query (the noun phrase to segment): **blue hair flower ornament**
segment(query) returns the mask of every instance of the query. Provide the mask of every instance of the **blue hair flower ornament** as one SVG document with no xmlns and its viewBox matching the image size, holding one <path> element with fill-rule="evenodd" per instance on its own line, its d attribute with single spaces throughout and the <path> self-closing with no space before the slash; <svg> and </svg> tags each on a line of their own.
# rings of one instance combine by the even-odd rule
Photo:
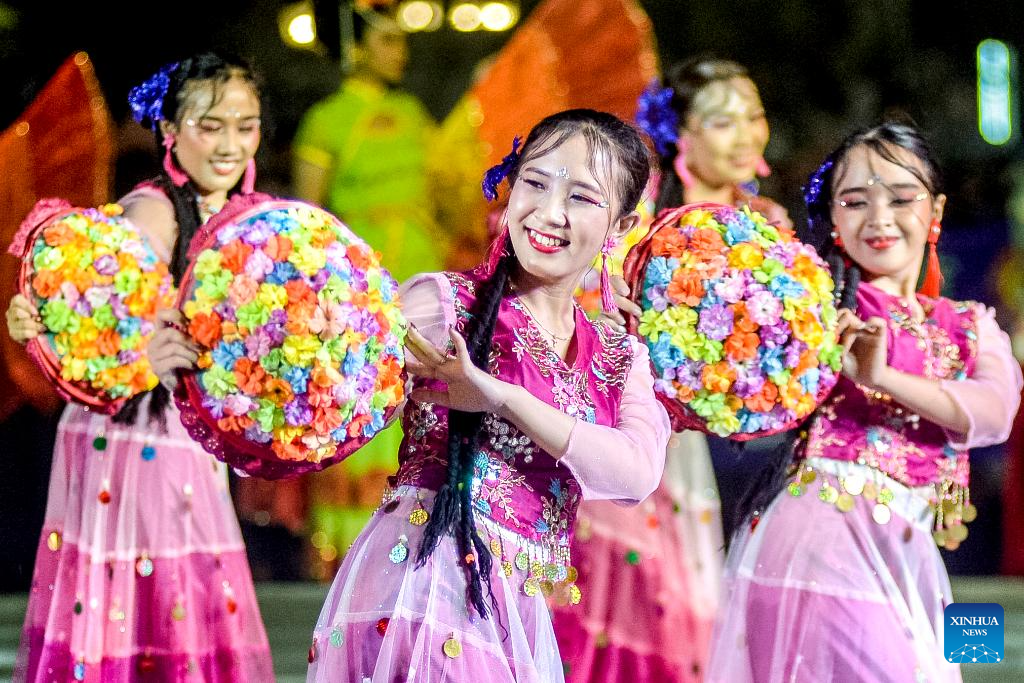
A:
<svg viewBox="0 0 1024 683">
<path fill-rule="evenodd" d="M 486 171 L 482 184 L 483 194 L 488 201 L 494 201 L 498 196 L 498 187 L 503 180 L 508 177 L 512 170 L 518 162 L 520 157 L 519 147 L 522 139 L 517 135 L 514 139 L 511 152 L 504 157 L 500 163 L 492 167 Z"/>
<path fill-rule="evenodd" d="M 834 161 L 832 158 L 827 158 L 809 178 L 807 184 L 803 189 L 805 204 L 809 209 L 817 200 L 821 192 L 825 174 L 833 167 Z"/>
<path fill-rule="evenodd" d="M 170 78 L 178 66 L 178 62 L 166 65 L 141 84 L 131 90 L 128 97 L 128 101 L 134 120 L 155 130 L 158 122 L 164 119 L 162 111 L 163 103 L 170 85 Z"/>
<path fill-rule="evenodd" d="M 660 81 L 656 80 L 639 96 L 636 121 L 639 126 L 652 140 L 659 155 L 665 156 L 669 154 L 671 145 L 676 144 L 678 139 L 678 117 L 671 105 L 674 92 L 671 87 L 660 88 Z"/>
</svg>

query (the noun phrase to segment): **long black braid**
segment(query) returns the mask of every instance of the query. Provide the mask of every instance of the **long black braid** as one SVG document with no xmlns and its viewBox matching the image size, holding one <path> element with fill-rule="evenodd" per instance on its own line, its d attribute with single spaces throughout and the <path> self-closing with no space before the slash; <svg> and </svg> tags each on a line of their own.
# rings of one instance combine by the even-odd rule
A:
<svg viewBox="0 0 1024 683">
<path fill-rule="evenodd" d="M 836 307 L 857 311 L 857 292 L 862 276 L 861 267 L 847 257 L 832 237 L 833 225 L 832 214 L 833 192 L 844 171 L 846 157 L 852 149 L 863 146 L 890 162 L 904 168 L 916 176 L 933 196 L 941 191 L 941 176 L 939 167 L 921 133 L 914 127 L 903 123 L 887 122 L 871 128 L 860 130 L 848 136 L 837 149 L 828 155 L 820 167 L 809 177 L 807 185 L 803 188 L 808 217 L 809 237 L 817 241 L 816 248 L 829 267 L 835 286 Z M 747 521 L 762 513 L 784 488 L 793 468 L 799 447 L 809 426 L 817 416 L 816 410 L 795 428 L 785 433 L 781 442 L 742 497 L 738 508 L 736 529 L 741 529 Z M 925 174 L 899 156 L 898 149 L 908 152 L 921 161 L 925 169 Z"/>
<path fill-rule="evenodd" d="M 218 102 L 223 85 L 233 78 L 240 79 L 252 87 L 258 96 L 258 83 L 250 66 L 242 59 L 212 52 L 199 54 L 181 61 L 170 75 L 170 82 L 162 105 L 162 115 L 165 120 L 174 122 L 180 127 L 182 110 L 194 93 L 194 85 L 198 82 L 211 82 L 214 89 L 211 103 Z M 167 195 L 173 206 L 177 228 L 177 233 L 169 267 L 175 286 L 179 286 L 188 266 L 187 254 L 191 240 L 202 223 L 198 201 L 199 190 L 190 178 L 183 186 L 176 186 L 161 166 L 160 174 L 151 182 Z M 152 390 L 148 411 L 148 421 L 166 428 L 165 411 L 171 400 L 170 393 L 161 383 Z M 138 394 L 129 399 L 113 419 L 117 423 L 132 425 L 136 423 L 145 394 Z M 163 149 L 164 135 L 159 125 L 154 125 L 159 150 Z"/>
<path fill-rule="evenodd" d="M 492 559 L 483 539 L 477 532 L 473 513 L 472 484 L 475 457 L 480 445 L 484 413 L 448 410 L 448 461 L 447 478 L 435 497 L 433 509 L 424 533 L 417 560 L 418 567 L 425 564 L 444 536 L 450 535 L 455 538 L 460 559 L 468 575 L 467 598 L 480 617 L 487 618 L 488 611 L 483 592 L 485 583 L 492 608 L 497 607 L 491 584 Z M 545 118 L 532 129 L 523 148 L 521 157 L 510 170 L 509 179 L 513 184 L 522 163 L 545 155 L 575 135 L 582 135 L 587 142 L 592 164 L 602 158 L 605 174 L 592 169 L 597 177 L 611 178 L 617 185 L 617 207 L 630 207 L 619 212 L 625 213 L 637 205 L 650 173 L 650 160 L 646 147 L 636 130 L 612 115 L 591 110 L 580 109 L 564 111 Z M 502 256 L 490 277 L 479 285 L 473 306 L 467 345 L 473 364 L 488 372 L 490 351 L 501 303 L 509 289 L 510 279 L 518 265 L 510 239 L 506 238 Z"/>
</svg>

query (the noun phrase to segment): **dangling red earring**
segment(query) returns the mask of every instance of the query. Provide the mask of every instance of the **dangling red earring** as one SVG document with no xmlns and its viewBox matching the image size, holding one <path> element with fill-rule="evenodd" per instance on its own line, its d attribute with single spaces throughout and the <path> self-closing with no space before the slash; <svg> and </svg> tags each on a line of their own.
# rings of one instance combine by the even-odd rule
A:
<svg viewBox="0 0 1024 683">
<path fill-rule="evenodd" d="M 174 185 L 179 187 L 183 186 L 189 181 L 189 177 L 176 165 L 172 151 L 175 142 L 174 135 L 166 135 L 163 140 L 163 145 L 165 148 L 165 154 L 163 158 L 163 168 Z"/>
<path fill-rule="evenodd" d="M 256 164 L 254 159 L 250 158 L 246 166 L 242 181 L 241 190 L 242 194 L 249 194 L 253 193 L 256 179 Z"/>
<path fill-rule="evenodd" d="M 675 171 L 685 188 L 690 189 L 696 184 L 693 176 L 686 165 L 686 158 L 689 147 L 689 143 L 687 139 L 680 138 L 677 142 L 677 154 L 674 160 L 673 165 Z"/>
<path fill-rule="evenodd" d="M 762 177 L 768 177 L 771 173 L 771 169 L 767 162 L 763 156 L 761 156 L 758 161 L 756 167 L 755 172 L 757 176 Z"/>
<path fill-rule="evenodd" d="M 841 249 L 844 247 L 843 241 L 836 230 L 832 230 L 830 234 L 833 240 L 835 246 Z"/>
<path fill-rule="evenodd" d="M 600 288 L 602 308 L 605 313 L 613 313 L 616 309 L 610 277 L 608 265 L 608 259 L 610 252 L 616 244 L 612 238 L 607 238 L 604 243 L 601 253 L 602 266 L 600 277 Z"/>
<path fill-rule="evenodd" d="M 941 223 L 936 217 L 930 225 L 927 241 L 929 254 L 924 278 L 919 293 L 932 298 L 940 297 L 942 276 L 937 250 L 937 244 L 941 231 Z"/>
</svg>

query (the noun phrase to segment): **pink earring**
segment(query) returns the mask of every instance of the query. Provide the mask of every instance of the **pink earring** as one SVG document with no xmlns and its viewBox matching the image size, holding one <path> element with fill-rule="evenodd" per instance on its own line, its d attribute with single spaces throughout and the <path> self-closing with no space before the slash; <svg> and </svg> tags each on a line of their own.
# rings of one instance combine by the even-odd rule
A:
<svg viewBox="0 0 1024 683">
<path fill-rule="evenodd" d="M 605 241 L 601 251 L 601 257 L 602 265 L 600 277 L 600 287 L 602 308 L 605 313 L 613 313 L 616 309 L 615 302 L 613 297 L 608 264 L 608 258 L 612 249 L 615 247 L 615 241 L 611 238 L 607 238 Z"/>
<path fill-rule="evenodd" d="M 689 147 L 689 143 L 687 139 L 680 138 L 677 142 L 677 154 L 674 160 L 673 165 L 676 173 L 685 188 L 689 189 L 695 186 L 695 180 L 688 168 L 686 164 L 686 157 Z"/>
<path fill-rule="evenodd" d="M 242 181 L 241 190 L 243 194 L 250 194 L 254 191 L 256 176 L 256 164 L 254 159 L 250 158 L 246 166 Z"/>
<path fill-rule="evenodd" d="M 163 168 L 166 173 L 174 185 L 180 187 L 185 185 L 190 179 L 175 163 L 172 151 L 175 142 L 174 135 L 166 135 L 163 140 L 163 145 L 165 148 L 165 154 L 163 158 Z"/>
<path fill-rule="evenodd" d="M 771 168 L 763 156 L 761 156 L 758 161 L 756 167 L 755 172 L 757 176 L 762 177 L 768 177 L 771 173 Z"/>
</svg>

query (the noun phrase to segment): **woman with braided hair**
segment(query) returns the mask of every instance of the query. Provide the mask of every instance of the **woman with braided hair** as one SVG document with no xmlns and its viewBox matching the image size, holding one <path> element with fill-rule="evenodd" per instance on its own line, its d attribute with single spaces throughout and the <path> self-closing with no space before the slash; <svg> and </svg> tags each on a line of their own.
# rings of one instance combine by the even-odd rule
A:
<svg viewBox="0 0 1024 683">
<path fill-rule="evenodd" d="M 506 174 L 512 185 L 502 231 L 484 264 L 469 272 L 418 275 L 402 287 L 403 306 L 411 323 L 413 393 L 405 411 L 399 469 L 381 506 L 346 557 L 317 623 L 310 655 L 309 681 L 455 681 L 544 682 L 564 680 L 546 601 L 580 602 L 569 547 L 575 512 L 581 498 L 639 502 L 653 491 L 661 476 L 669 427 L 666 413 L 656 400 L 646 350 L 630 337 L 587 319 L 572 297 L 580 278 L 604 243 L 629 231 L 639 218 L 634 210 L 649 173 L 648 154 L 637 132 L 613 116 L 588 110 L 569 110 L 548 117 L 534 127 L 519 155 L 518 146 L 484 179 L 485 194 L 492 198 Z"/>
<path fill-rule="evenodd" d="M 829 238 L 823 252 L 833 271 L 839 305 L 839 335 L 843 346 L 842 375 L 833 391 L 762 473 L 746 502 L 746 522 L 736 533 L 726 562 L 724 608 L 713 637 L 708 680 L 714 683 L 853 681 L 961 681 L 954 648 L 943 647 L 943 610 L 952 600 L 948 577 L 936 544 L 954 551 L 967 536 L 967 524 L 978 514 L 970 502 L 968 449 L 1005 441 L 1018 405 L 1022 380 L 1006 335 L 998 328 L 991 308 L 941 297 L 937 244 L 946 200 L 934 157 L 919 132 L 906 124 L 887 123 L 850 135 L 810 178 L 805 194 L 812 235 Z M 921 289 L 916 288 L 927 252 L 927 265 Z"/>
<path fill-rule="evenodd" d="M 152 681 L 261 682 L 273 680 L 273 668 L 241 535 L 229 496 L 226 468 L 189 437 L 170 398 L 177 369 L 192 368 L 198 354 L 176 326 L 183 323 L 178 311 L 164 310 L 158 316 L 167 327 L 156 331 L 146 351 L 162 385 L 130 401 L 111 419 L 72 403 L 65 409 L 58 430 L 46 512 L 21 643 L 14 674 L 14 681 Z M 185 275 L 188 245 L 199 226 L 224 205 L 230 193 L 251 191 L 254 178 L 253 158 L 260 139 L 260 103 L 253 72 L 241 61 L 206 52 L 165 67 L 132 92 L 128 100 L 138 121 L 153 128 L 164 149 L 163 171 L 155 180 L 141 184 L 121 200 L 127 218 L 145 235 L 157 255 L 167 261 L 176 283 Z M 15 297 L 7 314 L 8 330 L 21 343 L 43 332 L 35 310 L 25 297 Z"/>
</svg>

